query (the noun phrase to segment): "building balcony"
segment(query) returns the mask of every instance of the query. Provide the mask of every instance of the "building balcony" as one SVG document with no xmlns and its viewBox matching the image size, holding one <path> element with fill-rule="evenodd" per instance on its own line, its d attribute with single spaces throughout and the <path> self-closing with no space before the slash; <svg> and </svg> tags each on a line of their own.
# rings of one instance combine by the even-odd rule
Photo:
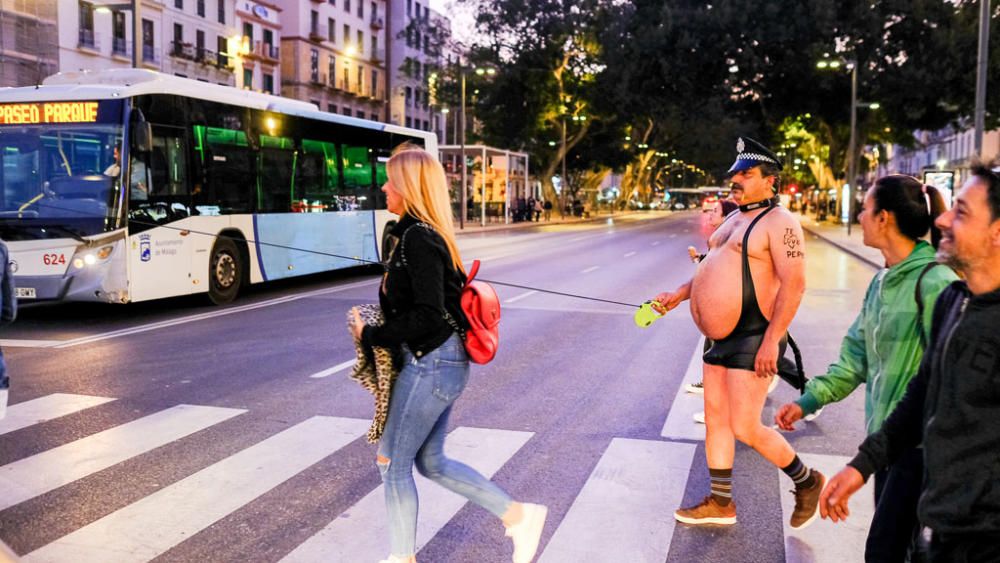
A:
<svg viewBox="0 0 1000 563">
<path fill-rule="evenodd" d="M 100 49 L 99 37 L 93 30 L 85 29 L 78 29 L 78 48 L 82 48 L 97 51 Z"/>
<path fill-rule="evenodd" d="M 309 40 L 316 42 L 320 42 L 324 41 L 328 39 L 328 31 L 327 26 L 323 25 L 317 25 L 311 27 L 309 34 Z"/>
<path fill-rule="evenodd" d="M 384 28 L 384 22 L 383 18 L 375 15 L 373 15 L 370 20 L 370 27 L 374 30 L 380 30 Z"/>
<path fill-rule="evenodd" d="M 310 74 L 310 82 L 315 85 L 319 85 L 324 86 L 328 84 L 327 75 L 324 73 L 314 72 Z"/>
<path fill-rule="evenodd" d="M 171 43 L 170 56 L 181 59 L 189 60 L 193 61 L 197 59 L 197 54 L 196 49 L 192 44 L 183 42 L 173 41 Z"/>
<path fill-rule="evenodd" d="M 151 45 L 142 45 L 142 58 L 144 63 L 154 65 L 160 65 L 160 50 Z"/>
<path fill-rule="evenodd" d="M 119 37 L 113 37 L 112 42 L 112 55 L 122 57 L 130 57 L 132 53 L 131 45 L 125 38 Z"/>
<path fill-rule="evenodd" d="M 370 56 L 370 61 L 375 64 L 379 64 L 385 61 L 385 49 L 383 48 L 372 49 Z"/>
<path fill-rule="evenodd" d="M 256 41 L 252 49 L 247 52 L 247 57 L 262 60 L 276 62 L 280 60 L 280 52 L 279 47 L 262 41 Z"/>
</svg>

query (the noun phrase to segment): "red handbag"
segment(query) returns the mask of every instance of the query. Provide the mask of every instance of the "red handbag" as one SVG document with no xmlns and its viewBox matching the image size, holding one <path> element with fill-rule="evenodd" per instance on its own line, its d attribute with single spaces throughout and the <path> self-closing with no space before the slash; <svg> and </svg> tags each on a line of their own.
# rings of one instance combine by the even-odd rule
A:
<svg viewBox="0 0 1000 563">
<path fill-rule="evenodd" d="M 460 305 L 469 325 L 469 329 L 465 333 L 463 339 L 470 361 L 479 364 L 489 363 L 496 355 L 499 343 L 500 301 L 492 286 L 486 282 L 474 279 L 478 271 L 480 264 L 480 260 L 474 260 L 461 294 Z"/>
</svg>

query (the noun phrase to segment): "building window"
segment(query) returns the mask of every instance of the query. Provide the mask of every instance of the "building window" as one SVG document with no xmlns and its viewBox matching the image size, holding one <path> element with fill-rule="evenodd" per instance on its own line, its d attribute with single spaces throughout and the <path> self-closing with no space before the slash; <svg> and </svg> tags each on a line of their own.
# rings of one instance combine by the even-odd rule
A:
<svg viewBox="0 0 1000 563">
<path fill-rule="evenodd" d="M 172 55 L 179 56 L 183 54 L 183 25 L 174 22 L 173 27 L 173 34 Z"/>
<path fill-rule="evenodd" d="M 413 121 L 411 117 L 407 116 L 405 119 L 405 125 L 407 128 L 411 128 L 412 126 L 412 121 Z"/>
<path fill-rule="evenodd" d="M 244 22 L 243 27 L 243 36 L 247 38 L 247 41 L 252 45 L 254 38 L 253 27 L 252 23 Z"/>
<path fill-rule="evenodd" d="M 205 59 L 205 36 L 204 31 L 200 30 L 196 30 L 196 58 L 199 62 Z"/>
<path fill-rule="evenodd" d="M 154 62 L 158 59 L 155 49 L 154 25 L 152 20 L 144 19 L 142 20 L 143 56 L 143 60 Z"/>
<path fill-rule="evenodd" d="M 336 6 L 336 0 L 328 0 L 328 4 L 332 6 Z"/>
<path fill-rule="evenodd" d="M 357 68 L 357 88 L 356 90 L 358 94 L 363 93 L 363 72 L 364 68 L 359 64 Z"/>
<path fill-rule="evenodd" d="M 263 40 L 265 51 L 265 56 L 276 58 L 273 47 L 274 41 L 274 36 L 273 31 L 268 29 L 263 29 Z"/>
<path fill-rule="evenodd" d="M 406 12 L 407 16 L 412 16 L 412 0 L 406 0 Z"/>
<path fill-rule="evenodd" d="M 83 47 L 95 48 L 95 42 L 93 16 L 94 12 L 93 5 L 86 2 L 80 2 L 78 6 L 79 14 L 79 36 L 78 45 Z"/>
<path fill-rule="evenodd" d="M 358 0 L 358 14 L 357 14 L 359 18 L 364 18 L 364 11 L 363 4 L 364 6 L 363 0 Z"/>
<path fill-rule="evenodd" d="M 217 36 L 218 66 L 223 67 L 228 66 L 228 41 L 226 37 L 221 36 Z"/>
<path fill-rule="evenodd" d="M 244 69 L 243 74 L 243 89 L 252 89 L 253 75 L 253 69 Z"/>
<path fill-rule="evenodd" d="M 311 49 L 310 56 L 310 77 L 312 82 L 317 83 L 319 82 L 319 75 L 318 70 L 319 58 L 318 49 Z"/>
<path fill-rule="evenodd" d="M 315 9 L 310 12 L 310 33 L 313 35 L 319 35 L 318 20 L 319 15 Z"/>
<path fill-rule="evenodd" d="M 372 20 L 374 22 L 377 17 L 377 6 L 375 2 L 371 2 L 370 7 L 370 12 Z"/>
<path fill-rule="evenodd" d="M 197 0 L 196 6 L 197 16 L 205 17 L 206 12 L 205 9 L 205 0 Z"/>
<path fill-rule="evenodd" d="M 351 0 L 344 0 L 344 8 L 345 12 L 350 13 L 351 11 Z"/>
<path fill-rule="evenodd" d="M 371 58 L 375 59 L 378 55 L 377 50 L 377 35 L 372 34 L 371 39 Z"/>
<path fill-rule="evenodd" d="M 119 10 L 112 13 L 112 26 L 113 36 L 112 53 L 122 55 L 127 54 L 127 44 L 125 35 L 126 31 L 125 12 Z"/>
<path fill-rule="evenodd" d="M 350 116 L 352 116 L 352 112 L 351 108 L 346 107 L 342 109 L 342 111 L 343 115 Z"/>
<path fill-rule="evenodd" d="M 225 0 L 218 0 L 217 5 L 217 18 L 219 23 L 225 24 Z"/>
<path fill-rule="evenodd" d="M 370 85 L 371 89 L 371 95 L 374 97 L 381 97 L 378 94 L 378 71 L 374 69 L 371 72 L 371 81 Z"/>
<path fill-rule="evenodd" d="M 183 10 L 183 0 L 174 0 L 174 6 L 175 8 Z"/>
<path fill-rule="evenodd" d="M 328 81 L 329 85 L 334 86 L 336 85 L 336 61 L 335 56 L 331 55 L 330 54 L 328 62 Z"/>
<path fill-rule="evenodd" d="M 274 76 L 270 74 L 263 74 L 263 88 L 267 93 L 274 94 Z"/>
<path fill-rule="evenodd" d="M 336 43 L 336 39 L 335 28 L 336 24 L 334 18 L 328 18 L 328 41 L 332 43 Z"/>
<path fill-rule="evenodd" d="M 345 49 L 350 40 L 350 36 L 351 30 L 350 26 L 344 23 L 343 28 L 343 33 L 342 37 L 344 42 Z"/>
<path fill-rule="evenodd" d="M 359 29 L 357 32 L 357 43 L 358 55 L 361 56 L 363 50 L 364 42 L 364 35 L 363 31 Z"/>
<path fill-rule="evenodd" d="M 405 103 L 407 107 L 412 107 L 413 90 L 408 85 L 405 89 Z"/>
<path fill-rule="evenodd" d="M 335 104 L 328 104 L 327 109 L 328 113 L 334 113 L 334 114 L 338 112 L 338 106 Z"/>
</svg>

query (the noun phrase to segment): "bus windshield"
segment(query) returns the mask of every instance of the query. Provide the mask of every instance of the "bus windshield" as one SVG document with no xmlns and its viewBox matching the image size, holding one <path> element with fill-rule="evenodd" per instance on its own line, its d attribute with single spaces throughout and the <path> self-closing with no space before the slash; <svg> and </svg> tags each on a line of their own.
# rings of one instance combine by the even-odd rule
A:
<svg viewBox="0 0 1000 563">
<path fill-rule="evenodd" d="M 122 136 L 122 125 L 91 123 L 84 124 L 60 124 L 0 125 L 0 236 L 7 240 L 23 240 L 47 238 L 78 238 L 103 232 L 117 227 L 117 207 L 121 170 L 119 159 Z"/>
</svg>

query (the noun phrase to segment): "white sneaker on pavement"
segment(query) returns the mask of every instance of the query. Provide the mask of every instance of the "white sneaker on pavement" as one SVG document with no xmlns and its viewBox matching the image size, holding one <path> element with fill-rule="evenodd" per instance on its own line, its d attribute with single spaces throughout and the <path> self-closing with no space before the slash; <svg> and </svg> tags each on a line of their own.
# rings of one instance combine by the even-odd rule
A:
<svg viewBox="0 0 1000 563">
<path fill-rule="evenodd" d="M 702 410 L 702 412 L 698 412 L 693 415 L 693 418 L 694 422 L 701 424 L 705 424 L 705 414 Z"/>
<path fill-rule="evenodd" d="M 804 416 L 803 420 L 807 422 L 811 422 L 817 418 L 822 412 L 823 410 L 823 406 L 812 413 Z"/>
<path fill-rule="evenodd" d="M 542 505 L 527 503 L 522 503 L 523 512 L 521 521 L 507 528 L 505 534 L 512 539 L 514 547 L 512 562 L 517 563 L 530 563 L 535 556 L 547 515 L 547 507 Z"/>
<path fill-rule="evenodd" d="M 378 563 L 403 563 L 408 560 L 406 559 L 399 558 L 393 555 L 391 555 L 386 559 L 382 560 Z"/>
<path fill-rule="evenodd" d="M 702 380 L 694 383 L 689 383 L 685 385 L 685 390 L 687 393 L 698 394 L 704 394 L 703 384 Z"/>
</svg>

